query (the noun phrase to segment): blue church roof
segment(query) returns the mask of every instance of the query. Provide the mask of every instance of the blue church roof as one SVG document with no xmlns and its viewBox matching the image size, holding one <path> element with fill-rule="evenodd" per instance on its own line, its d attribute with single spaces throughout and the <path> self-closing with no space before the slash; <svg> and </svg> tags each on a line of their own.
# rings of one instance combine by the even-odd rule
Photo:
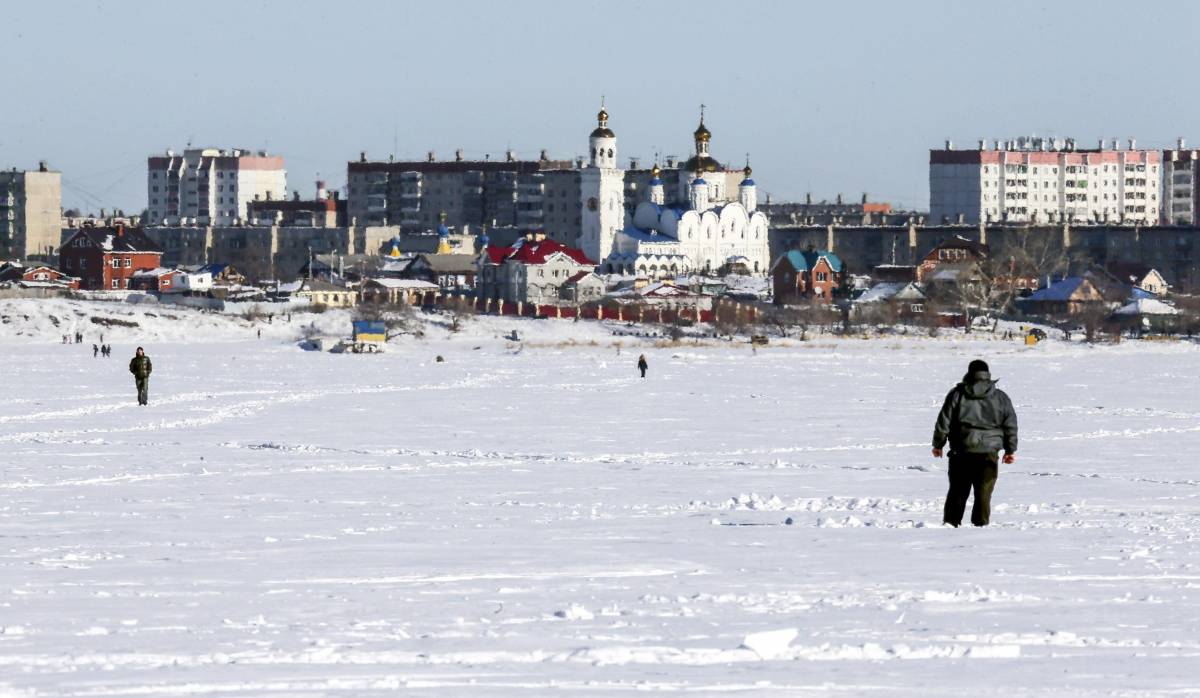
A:
<svg viewBox="0 0 1200 698">
<path fill-rule="evenodd" d="M 627 226 L 623 231 L 627 236 L 636 240 L 648 242 L 669 243 L 675 243 L 679 241 L 676 238 L 664 233 L 646 230 L 631 226 Z"/>
<path fill-rule="evenodd" d="M 445 224 L 440 224 L 437 230 L 438 237 L 448 237 L 450 232 L 448 228 Z"/>
<path fill-rule="evenodd" d="M 755 183 L 753 179 L 747 178 L 742 181 L 740 186 L 755 186 Z"/>
<path fill-rule="evenodd" d="M 655 177 L 651 179 L 649 183 L 651 186 L 655 186 L 662 185 L 662 181 L 659 177 Z"/>
<path fill-rule="evenodd" d="M 693 180 L 692 184 L 693 186 L 700 185 L 705 185 L 708 183 L 701 177 L 699 177 L 694 180 Z"/>
</svg>

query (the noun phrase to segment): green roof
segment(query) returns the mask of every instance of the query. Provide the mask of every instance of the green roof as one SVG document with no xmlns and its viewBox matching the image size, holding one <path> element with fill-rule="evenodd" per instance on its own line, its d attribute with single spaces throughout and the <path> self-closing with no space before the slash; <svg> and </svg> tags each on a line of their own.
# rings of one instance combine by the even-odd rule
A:
<svg viewBox="0 0 1200 698">
<path fill-rule="evenodd" d="M 842 262 L 836 254 L 829 251 L 820 250 L 814 251 L 788 250 L 775 264 L 786 258 L 796 271 L 808 271 L 813 269 L 819 262 L 821 258 L 825 258 L 833 272 L 843 272 Z"/>
</svg>

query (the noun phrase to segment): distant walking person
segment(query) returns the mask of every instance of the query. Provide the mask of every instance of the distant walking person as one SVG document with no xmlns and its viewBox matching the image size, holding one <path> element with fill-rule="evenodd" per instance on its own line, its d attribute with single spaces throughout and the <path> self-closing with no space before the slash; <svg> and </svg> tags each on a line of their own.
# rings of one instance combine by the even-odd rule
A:
<svg viewBox="0 0 1200 698">
<path fill-rule="evenodd" d="M 998 475 L 998 451 L 1004 450 L 1003 463 L 1014 463 L 1018 442 L 1017 417 L 1010 398 L 995 386 L 997 381 L 992 380 L 988 365 L 983 360 L 973 360 L 963 380 L 947 394 L 935 425 L 932 444 L 934 457 L 941 458 L 943 446 L 949 441 L 949 489 L 944 507 L 943 522 L 957 527 L 961 524 L 967 500 L 973 488 L 975 494 L 970 521 L 976 526 L 987 526 L 990 519 L 990 500 Z"/>
<path fill-rule="evenodd" d="M 93 355 L 95 359 L 98 355 L 99 355 L 100 351 L 99 345 L 93 344 Z"/>
<path fill-rule="evenodd" d="M 131 361 L 129 367 L 130 372 L 134 375 L 138 394 L 138 401 L 139 405 L 148 405 L 148 382 L 152 369 L 150 358 L 146 356 L 142 347 L 138 347 L 135 356 Z"/>
<path fill-rule="evenodd" d="M 637 364 L 639 370 L 641 375 L 641 378 L 645 378 L 648 367 L 648 363 L 646 358 L 644 354 L 639 356 Z"/>
</svg>

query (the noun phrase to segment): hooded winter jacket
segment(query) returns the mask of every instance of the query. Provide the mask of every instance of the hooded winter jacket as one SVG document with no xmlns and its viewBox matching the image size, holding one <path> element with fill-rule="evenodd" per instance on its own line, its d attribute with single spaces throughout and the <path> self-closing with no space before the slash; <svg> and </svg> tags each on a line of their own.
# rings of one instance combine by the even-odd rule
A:
<svg viewBox="0 0 1200 698">
<path fill-rule="evenodd" d="M 130 363 L 129 368 L 130 372 L 138 379 L 147 379 L 152 371 L 152 365 L 148 355 L 134 356 Z"/>
<path fill-rule="evenodd" d="M 997 381 L 992 380 L 988 371 L 976 371 L 966 375 L 961 383 L 948 393 L 936 422 L 933 437 L 933 448 L 940 449 L 949 441 L 951 453 L 989 453 L 994 454 L 1002 449 L 1008 453 L 1015 453 L 1018 445 L 1018 428 L 1016 414 L 1010 399 L 1005 393 L 996 387 Z"/>
</svg>

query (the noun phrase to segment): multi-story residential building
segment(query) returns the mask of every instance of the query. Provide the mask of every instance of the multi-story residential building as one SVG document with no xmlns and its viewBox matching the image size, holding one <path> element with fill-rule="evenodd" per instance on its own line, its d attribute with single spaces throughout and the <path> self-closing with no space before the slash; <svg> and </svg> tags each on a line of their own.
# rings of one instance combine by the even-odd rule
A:
<svg viewBox="0 0 1200 698">
<path fill-rule="evenodd" d="M 80 288 L 87 290 L 127 290 L 135 273 L 141 270 L 151 270 L 159 267 L 162 253 L 156 244 L 140 229 L 119 225 L 112 227 L 82 227 L 64 241 L 59 251 L 59 266 L 62 271 L 80 278 Z"/>
<path fill-rule="evenodd" d="M 287 184 L 283 158 L 260 150 L 255 153 L 239 149 L 186 149 L 181 156 L 168 149 L 164 156 L 148 157 L 147 224 L 152 226 L 191 223 L 226 225 L 247 220 L 249 203 L 257 199 L 286 198 Z"/>
<path fill-rule="evenodd" d="M 930 216 L 933 221 L 973 223 L 986 222 L 1090 222 L 1140 222 L 1152 224 L 1159 222 L 1162 154 L 1159 150 L 1139 150 L 1131 138 L 1128 149 L 1121 149 L 1119 141 L 1101 141 L 1096 149 L 1077 149 L 1074 140 L 1033 138 L 997 141 L 991 150 L 985 140 L 974 150 L 956 150 L 949 140 L 941 150 L 930 151 Z"/>
<path fill-rule="evenodd" d="M 1200 150 L 1186 148 L 1185 139 L 1179 138 L 1176 149 L 1164 150 L 1163 155 L 1162 200 L 1162 222 L 1167 225 L 1193 225 L 1200 221 Z"/>
<path fill-rule="evenodd" d="M 571 162 L 550 160 L 544 150 L 538 160 L 518 160 L 514 151 L 508 151 L 503 160 L 466 160 L 460 149 L 452 161 L 438 161 L 432 151 L 424 161 L 368 161 L 365 153 L 347 166 L 347 213 L 353 225 L 400 225 L 407 231 L 433 229 L 438 223 L 440 213 L 445 213 L 451 227 L 478 226 L 483 224 L 516 225 L 519 219 L 530 223 L 529 215 L 520 216 L 517 204 L 519 192 L 526 184 L 530 185 L 529 196 L 535 196 L 536 173 L 569 167 Z"/>
<path fill-rule="evenodd" d="M 37 171 L 23 171 L 15 169 L 0 172 L 0 256 L 46 260 L 52 259 L 57 253 L 61 239 L 61 173 L 47 169 L 45 162 L 40 162 Z"/>
</svg>

